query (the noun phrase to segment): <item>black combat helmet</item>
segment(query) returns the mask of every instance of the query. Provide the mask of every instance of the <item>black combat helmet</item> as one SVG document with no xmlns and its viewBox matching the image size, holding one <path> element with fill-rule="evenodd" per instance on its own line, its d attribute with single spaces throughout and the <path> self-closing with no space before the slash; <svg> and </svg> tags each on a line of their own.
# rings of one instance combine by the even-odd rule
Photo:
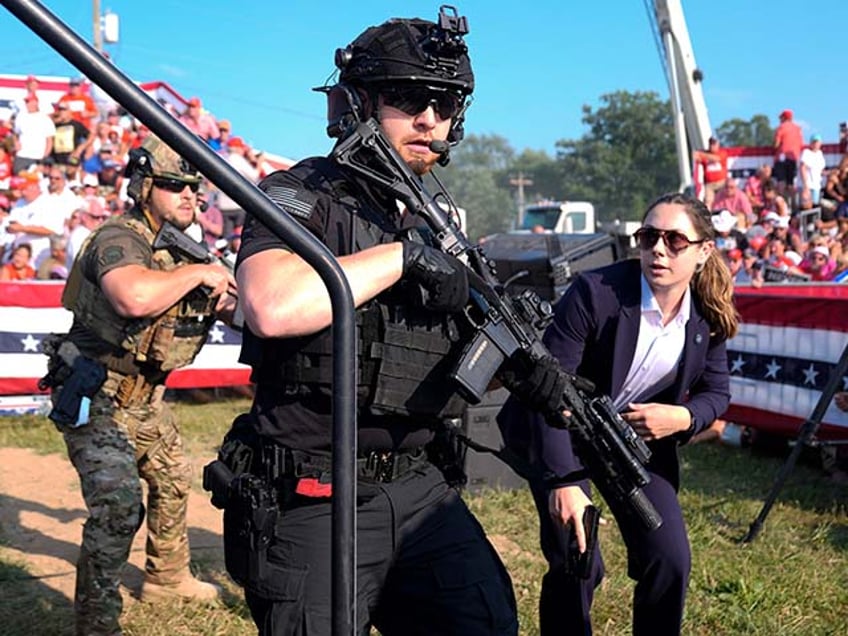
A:
<svg viewBox="0 0 848 636">
<path fill-rule="evenodd" d="M 453 146 L 463 138 L 465 113 L 470 103 L 469 97 L 474 89 L 474 78 L 466 44 L 463 38 L 468 32 L 467 19 L 458 15 L 454 7 L 443 5 L 440 9 L 437 23 L 419 19 L 392 19 L 378 26 L 370 27 L 345 48 L 336 50 L 335 63 L 340 72 L 339 81 L 336 85 L 315 88 L 328 96 L 328 119 L 327 134 L 331 137 L 342 137 L 364 118 L 374 116 L 370 106 L 363 105 L 357 95 L 358 90 L 369 97 L 369 104 L 376 104 L 379 93 L 406 83 L 420 84 L 437 90 L 455 93 L 457 99 L 447 140 Z M 449 152 L 443 151 L 439 163 L 445 166 L 449 160 Z"/>
<path fill-rule="evenodd" d="M 362 86 L 373 84 L 404 82 L 419 82 L 434 86 L 456 90 L 464 96 L 470 95 L 474 88 L 474 78 L 468 53 L 463 37 L 468 31 L 466 18 L 457 16 L 455 7 L 442 6 L 438 24 L 418 18 L 408 19 L 392 19 L 380 25 L 368 28 L 347 47 L 336 52 L 336 64 L 341 71 L 340 82 Z"/>
</svg>

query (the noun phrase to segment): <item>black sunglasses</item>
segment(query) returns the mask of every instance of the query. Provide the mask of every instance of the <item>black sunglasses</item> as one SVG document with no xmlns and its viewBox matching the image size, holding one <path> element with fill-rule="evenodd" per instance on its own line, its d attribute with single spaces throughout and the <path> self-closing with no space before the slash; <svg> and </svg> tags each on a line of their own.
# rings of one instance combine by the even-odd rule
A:
<svg viewBox="0 0 848 636">
<path fill-rule="evenodd" d="M 162 177 L 153 177 L 153 184 L 154 186 L 172 193 L 181 193 L 186 186 L 188 186 L 193 194 L 199 192 L 200 182 L 189 182 L 177 179 Z"/>
<path fill-rule="evenodd" d="M 640 249 L 647 250 L 652 249 L 661 237 L 666 247 L 672 255 L 676 255 L 686 249 L 691 245 L 704 243 L 706 239 L 696 240 L 691 240 L 684 233 L 674 230 L 661 230 L 649 227 L 642 227 L 634 233 L 634 238 L 638 241 Z"/>
<path fill-rule="evenodd" d="M 440 90 L 425 86 L 402 86 L 400 87 L 385 87 L 380 91 L 383 96 L 385 104 L 409 115 L 416 115 L 423 112 L 431 105 L 442 120 L 454 118 L 461 111 L 463 101 L 460 95 L 448 90 Z"/>
</svg>

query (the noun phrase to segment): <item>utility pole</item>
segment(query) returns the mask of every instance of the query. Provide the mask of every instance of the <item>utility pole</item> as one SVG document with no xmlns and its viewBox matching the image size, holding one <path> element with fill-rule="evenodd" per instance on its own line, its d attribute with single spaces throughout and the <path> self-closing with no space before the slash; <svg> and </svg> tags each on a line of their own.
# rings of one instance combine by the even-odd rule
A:
<svg viewBox="0 0 848 636">
<path fill-rule="evenodd" d="M 525 195 L 524 186 L 533 186 L 533 181 L 524 175 L 523 171 L 519 171 L 517 177 L 511 177 L 509 180 L 509 184 L 517 188 L 518 221 L 517 228 L 522 226 L 525 207 Z"/>
<path fill-rule="evenodd" d="M 93 6 L 92 5 L 93 19 L 93 48 L 100 53 L 102 53 L 103 49 L 102 27 L 100 9 L 100 0 L 92 0 Z"/>
</svg>

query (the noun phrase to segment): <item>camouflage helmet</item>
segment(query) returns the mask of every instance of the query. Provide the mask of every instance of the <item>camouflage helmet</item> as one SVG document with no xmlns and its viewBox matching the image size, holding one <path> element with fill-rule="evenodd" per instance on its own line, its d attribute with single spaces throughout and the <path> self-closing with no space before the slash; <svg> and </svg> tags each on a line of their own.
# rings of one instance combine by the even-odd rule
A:
<svg viewBox="0 0 848 636">
<path fill-rule="evenodd" d="M 336 65 L 341 71 L 339 81 L 349 84 L 363 86 L 391 82 L 418 82 L 456 90 L 463 95 L 472 94 L 474 87 L 474 77 L 463 36 L 468 32 L 466 18 L 447 14 L 444 6 L 439 15 L 439 24 L 418 18 L 408 19 L 392 19 L 380 25 L 368 28 L 347 47 L 336 51 Z"/>
<path fill-rule="evenodd" d="M 130 179 L 127 189 L 128 194 L 139 204 L 145 200 L 152 184 L 152 179 L 158 177 L 182 181 L 188 184 L 201 183 L 202 177 L 199 172 L 187 161 L 156 136 L 151 134 L 146 137 L 139 148 L 133 149 L 130 153 L 129 159 L 124 175 Z"/>
</svg>

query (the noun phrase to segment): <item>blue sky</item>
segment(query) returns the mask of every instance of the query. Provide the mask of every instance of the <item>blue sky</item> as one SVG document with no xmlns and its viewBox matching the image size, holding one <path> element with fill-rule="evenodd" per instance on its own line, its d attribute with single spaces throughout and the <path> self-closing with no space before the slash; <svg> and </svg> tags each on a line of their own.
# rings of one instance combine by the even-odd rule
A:
<svg viewBox="0 0 848 636">
<path fill-rule="evenodd" d="M 324 133 L 325 97 L 310 90 L 332 75 L 334 50 L 349 43 L 362 29 L 395 16 L 435 19 L 440 2 L 367 0 L 233 2 L 229 0 L 101 0 L 101 10 L 117 13 L 120 19 L 120 43 L 106 46 L 118 66 L 135 81 L 165 80 L 187 98 L 196 94 L 217 117 L 232 120 L 234 131 L 254 146 L 296 159 L 329 151 L 331 143 Z M 619 90 L 654 90 L 667 99 L 668 90 L 646 11 L 652 0 L 532 0 L 524 3 L 495 0 L 466 0 L 455 5 L 470 23 L 469 45 L 478 85 L 465 127 L 468 133 L 501 135 L 518 151 L 528 148 L 554 153 L 556 140 L 583 136 L 582 105 L 597 106 L 601 94 Z M 704 91 L 713 128 L 730 118 L 765 113 L 775 126 L 779 111 L 792 107 L 806 134 L 821 133 L 826 143 L 837 139 L 838 122 L 848 119 L 848 92 L 844 87 L 844 35 L 848 22 L 848 0 L 821 0 L 807 5 L 796 0 L 682 0 L 697 65 L 705 72 Z M 1 7 L 0 73 L 75 75 L 74 69 Z M 86 0 L 52 0 L 44 4 L 90 42 L 92 38 L 92 7 Z"/>
</svg>

